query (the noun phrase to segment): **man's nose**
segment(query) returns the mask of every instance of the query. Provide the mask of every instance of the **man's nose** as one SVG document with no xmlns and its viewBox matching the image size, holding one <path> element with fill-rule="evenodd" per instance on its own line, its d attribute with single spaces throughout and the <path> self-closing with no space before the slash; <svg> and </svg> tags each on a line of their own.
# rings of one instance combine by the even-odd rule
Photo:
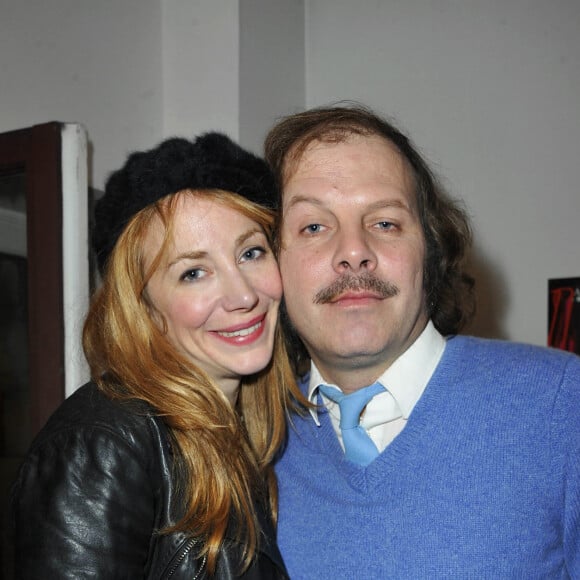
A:
<svg viewBox="0 0 580 580">
<path fill-rule="evenodd" d="M 377 265 L 377 257 L 371 245 L 370 235 L 363 227 L 357 226 L 355 227 L 343 227 L 336 233 L 336 246 L 333 258 L 333 267 L 337 272 L 342 273 L 349 271 L 356 273 L 363 271 L 374 271 Z"/>
</svg>

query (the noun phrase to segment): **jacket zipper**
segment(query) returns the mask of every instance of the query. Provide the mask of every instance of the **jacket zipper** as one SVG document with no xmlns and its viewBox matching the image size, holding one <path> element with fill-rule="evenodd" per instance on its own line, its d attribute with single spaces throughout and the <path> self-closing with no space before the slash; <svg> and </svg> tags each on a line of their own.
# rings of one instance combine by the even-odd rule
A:
<svg viewBox="0 0 580 580">
<path fill-rule="evenodd" d="M 175 574 L 176 570 L 196 544 L 200 541 L 195 538 L 191 538 L 187 543 L 180 556 L 173 566 L 170 570 L 167 578 L 171 578 Z M 201 561 L 199 568 L 195 576 L 190 580 L 196 580 L 200 578 L 201 573 L 202 573 L 206 563 L 206 556 L 204 556 Z"/>
</svg>

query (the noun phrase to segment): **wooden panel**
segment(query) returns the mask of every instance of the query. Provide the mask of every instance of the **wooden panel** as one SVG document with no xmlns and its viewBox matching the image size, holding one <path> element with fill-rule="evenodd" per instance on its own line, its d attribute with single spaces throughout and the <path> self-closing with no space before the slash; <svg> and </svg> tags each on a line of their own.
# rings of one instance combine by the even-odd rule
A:
<svg viewBox="0 0 580 580">
<path fill-rule="evenodd" d="M 5 173 L 25 171 L 27 231 L 29 342 L 29 367 L 31 407 L 31 428 L 33 435 L 43 426 L 49 416 L 64 399 L 64 343 L 62 261 L 61 129 L 61 124 L 54 122 L 0 134 L 0 172 Z"/>
</svg>

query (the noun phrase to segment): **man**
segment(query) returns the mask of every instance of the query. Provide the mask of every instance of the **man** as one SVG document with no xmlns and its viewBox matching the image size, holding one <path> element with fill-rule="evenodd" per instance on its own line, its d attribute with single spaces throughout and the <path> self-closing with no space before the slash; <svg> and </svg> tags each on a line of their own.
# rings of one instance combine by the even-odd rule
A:
<svg viewBox="0 0 580 580">
<path fill-rule="evenodd" d="M 313 109 L 281 120 L 266 139 L 266 155 L 281 185 L 279 259 L 285 293 L 286 323 L 299 371 L 306 371 L 301 384 L 314 406 L 309 414 L 292 417 L 287 447 L 277 466 L 280 487 L 279 542 L 292 580 L 323 578 L 580 578 L 580 358 L 565 352 L 456 335 L 473 312 L 472 281 L 461 267 L 471 237 L 464 212 L 445 196 L 422 157 L 406 137 L 392 125 L 361 106 Z"/>
</svg>

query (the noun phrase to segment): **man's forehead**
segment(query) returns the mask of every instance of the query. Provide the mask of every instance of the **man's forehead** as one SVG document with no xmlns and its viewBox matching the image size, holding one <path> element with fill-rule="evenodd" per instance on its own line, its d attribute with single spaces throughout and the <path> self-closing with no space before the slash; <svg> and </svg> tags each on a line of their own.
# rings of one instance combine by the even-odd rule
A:
<svg viewBox="0 0 580 580">
<path fill-rule="evenodd" d="M 301 166 L 304 159 L 307 155 L 318 148 L 340 143 L 345 142 L 352 136 L 343 133 L 339 134 L 332 133 L 318 137 L 306 137 L 300 140 L 296 143 L 287 151 L 282 168 L 282 182 L 284 186 L 294 175 Z"/>
<path fill-rule="evenodd" d="M 282 195 L 288 193 L 288 186 L 293 179 L 314 181 L 324 175 L 333 176 L 331 167 L 334 163 L 334 170 L 338 176 L 342 173 L 342 168 L 349 166 L 358 168 L 359 164 L 362 171 L 366 171 L 382 173 L 387 182 L 396 175 L 404 181 L 410 180 L 409 187 L 415 189 L 415 174 L 410 164 L 395 144 L 382 135 L 353 133 L 346 135 L 342 134 L 339 139 L 334 137 L 311 139 L 306 143 L 301 143 L 289 150 L 282 172 Z M 344 148 L 344 166 L 340 159 L 341 151 L 338 157 L 334 155 L 333 148 L 339 148 L 343 145 L 350 146 Z M 363 152 L 356 151 L 359 145 L 363 148 Z"/>
</svg>

